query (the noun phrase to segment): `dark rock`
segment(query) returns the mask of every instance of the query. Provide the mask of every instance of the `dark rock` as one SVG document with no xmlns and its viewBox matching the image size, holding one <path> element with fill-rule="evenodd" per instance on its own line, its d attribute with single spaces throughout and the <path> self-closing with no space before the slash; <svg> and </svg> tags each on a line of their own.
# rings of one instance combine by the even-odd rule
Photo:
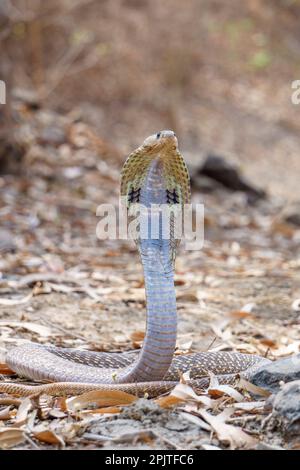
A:
<svg viewBox="0 0 300 470">
<path fill-rule="evenodd" d="M 298 380 L 284 385 L 280 391 L 276 396 L 273 403 L 273 416 L 277 421 L 280 425 L 284 432 L 290 435 L 300 435 L 300 380 Z"/>
<path fill-rule="evenodd" d="M 242 176 L 234 165 L 225 160 L 222 156 L 213 155 L 208 155 L 202 166 L 197 173 L 198 177 L 202 175 L 212 179 L 216 181 L 225 187 L 233 191 L 241 191 L 247 193 L 250 202 L 254 202 L 258 199 L 264 198 L 267 194 L 262 190 L 255 187 Z"/>
<path fill-rule="evenodd" d="M 300 226 L 300 213 L 296 213 L 295 214 L 291 214 L 285 218 L 287 222 L 297 226 Z"/>
<path fill-rule="evenodd" d="M 288 209 L 285 214 L 284 220 L 289 223 L 298 227 L 300 227 L 300 201 L 295 201 Z"/>
<path fill-rule="evenodd" d="M 190 172 L 191 182 L 192 187 L 196 190 L 200 191 L 203 193 L 210 193 L 214 192 L 218 189 L 224 189 L 224 188 L 221 184 L 214 180 L 198 173 L 194 173 L 194 174 Z"/>
<path fill-rule="evenodd" d="M 15 141 L 0 137 L 0 174 L 18 174 L 21 170 L 23 157 L 25 153 L 25 149 L 22 145 Z"/>
<path fill-rule="evenodd" d="M 273 393 L 280 390 L 280 383 L 283 382 L 285 383 L 294 381 L 300 379 L 300 354 L 294 356 L 283 359 L 261 366 L 251 377 L 251 382 L 260 387 L 268 390 Z"/>
</svg>

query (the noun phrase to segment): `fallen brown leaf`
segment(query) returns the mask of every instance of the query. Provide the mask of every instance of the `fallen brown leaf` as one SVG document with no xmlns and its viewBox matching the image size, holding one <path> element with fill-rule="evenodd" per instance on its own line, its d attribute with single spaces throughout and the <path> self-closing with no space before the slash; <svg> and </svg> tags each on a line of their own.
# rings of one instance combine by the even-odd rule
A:
<svg viewBox="0 0 300 470">
<path fill-rule="evenodd" d="M 130 336 L 130 339 L 134 342 L 138 342 L 143 341 L 145 336 L 145 332 L 144 331 L 136 330 L 138 331 L 134 331 Z"/>
<path fill-rule="evenodd" d="M 111 407 L 98 408 L 90 410 L 84 410 L 83 409 L 82 414 L 117 414 L 121 412 L 121 408 L 116 406 L 109 406 Z"/>
<path fill-rule="evenodd" d="M 25 423 L 27 419 L 29 411 L 33 408 L 32 403 L 30 399 L 31 398 L 25 398 L 22 402 L 18 409 L 15 421 L 15 424 L 20 425 Z"/>
<path fill-rule="evenodd" d="M 38 432 L 34 431 L 33 433 L 35 438 L 42 442 L 50 444 L 58 445 L 63 447 L 66 445 L 65 444 L 62 438 L 55 433 L 54 431 L 50 430 L 43 430 L 45 431 L 40 431 Z"/>
<path fill-rule="evenodd" d="M 0 363 L 0 374 L 3 375 L 13 375 L 16 373 L 8 367 L 7 364 L 4 363 Z"/>
<path fill-rule="evenodd" d="M 216 416 L 212 415 L 205 410 L 199 410 L 199 413 L 211 427 L 216 434 L 219 440 L 223 443 L 229 445 L 231 449 L 241 448 L 248 449 L 253 447 L 257 442 L 253 437 L 247 434 L 240 428 L 232 425 L 226 424 L 226 420 L 234 413 L 234 408 L 226 408 L 223 412 Z"/>
<path fill-rule="evenodd" d="M 8 428 L 0 428 L 0 448 L 2 449 L 6 449 L 11 448 L 20 444 L 25 441 L 25 435 L 24 431 L 18 428 L 15 428 L 12 427 Z"/>
<path fill-rule="evenodd" d="M 240 378 L 238 385 L 238 387 L 242 389 L 252 393 L 256 395 L 267 397 L 270 396 L 271 393 L 268 391 L 262 388 L 255 385 L 243 378 Z"/>
<path fill-rule="evenodd" d="M 197 395 L 192 388 L 189 385 L 182 383 L 177 384 L 171 393 L 171 396 L 175 397 L 184 401 L 192 400 L 202 404 L 203 405 L 207 408 L 211 407 L 212 403 L 212 401 L 209 397 L 201 395 Z"/>
<path fill-rule="evenodd" d="M 76 411 L 81 410 L 88 407 L 95 406 L 102 407 L 109 406 L 128 405 L 136 401 L 137 397 L 133 395 L 126 393 L 122 391 L 114 390 L 100 390 L 98 391 L 93 391 L 87 392 L 79 396 L 73 397 L 66 400 L 66 406 L 69 411 Z"/>
<path fill-rule="evenodd" d="M 234 399 L 235 401 L 240 402 L 245 398 L 239 393 L 239 392 L 229 385 L 224 384 L 224 385 L 220 384 L 220 385 L 212 387 L 213 388 L 209 387 L 208 392 L 209 395 L 214 398 L 217 398 L 224 395 L 227 395 Z"/>
<path fill-rule="evenodd" d="M 12 415 L 11 409 L 11 405 L 10 405 L 5 408 L 1 410 L 0 411 L 0 421 L 3 421 L 11 419 Z"/>
<path fill-rule="evenodd" d="M 163 408 L 169 408 L 178 404 L 182 404 L 184 401 L 183 399 L 176 396 L 171 395 L 167 395 L 169 396 L 161 397 L 155 400 L 156 403 Z"/>
</svg>

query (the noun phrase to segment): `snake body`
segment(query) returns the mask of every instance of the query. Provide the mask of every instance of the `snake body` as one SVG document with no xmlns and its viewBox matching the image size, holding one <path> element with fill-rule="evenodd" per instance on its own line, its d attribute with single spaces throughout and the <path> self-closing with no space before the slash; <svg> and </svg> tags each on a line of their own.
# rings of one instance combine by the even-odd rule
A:
<svg viewBox="0 0 300 470">
<path fill-rule="evenodd" d="M 21 376 L 36 380 L 50 383 L 33 386 L 11 383 L 0 383 L 0 391 L 20 395 L 30 395 L 42 392 L 55 395 L 78 393 L 94 389 L 111 390 L 121 390 L 142 396 L 146 393 L 151 397 L 171 390 L 180 379 L 182 373 L 190 371 L 190 384 L 199 391 L 208 385 L 207 371 L 210 371 L 217 375 L 221 383 L 232 383 L 240 372 L 246 377 L 268 360 L 258 356 L 227 352 L 205 352 L 179 356 L 174 356 L 177 332 L 176 298 L 174 283 L 174 264 L 179 241 L 175 233 L 176 220 L 183 215 L 178 209 L 184 210 L 184 205 L 190 201 L 190 190 L 189 177 L 186 165 L 179 151 L 175 134 L 171 131 L 163 131 L 147 138 L 143 144 L 129 156 L 124 165 L 121 177 L 121 195 L 125 200 L 130 217 L 137 207 L 139 211 L 138 225 L 139 229 L 134 237 L 139 251 L 144 272 L 147 307 L 146 335 L 139 355 L 124 353 L 99 353 L 39 345 L 30 343 L 14 348 L 7 353 L 6 360 L 9 367 Z M 163 207 L 172 209 L 169 214 L 166 237 Z"/>
</svg>

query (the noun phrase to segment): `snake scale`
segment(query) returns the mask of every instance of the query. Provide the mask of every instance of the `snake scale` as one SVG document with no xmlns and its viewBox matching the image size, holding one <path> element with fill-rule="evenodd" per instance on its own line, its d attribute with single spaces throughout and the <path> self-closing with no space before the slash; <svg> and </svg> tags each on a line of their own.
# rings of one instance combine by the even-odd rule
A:
<svg viewBox="0 0 300 470">
<path fill-rule="evenodd" d="M 179 356 L 174 355 L 177 333 L 176 297 L 174 283 L 174 266 L 177 246 L 180 240 L 174 235 L 175 217 L 174 213 L 169 219 L 169 237 L 164 236 L 162 218 L 162 206 L 184 209 L 184 205 L 190 202 L 190 185 L 187 167 L 178 149 L 177 138 L 173 131 L 165 130 L 147 138 L 142 145 L 129 156 L 124 165 L 121 176 L 121 196 L 125 198 L 129 215 L 133 207 L 141 208 L 139 218 L 139 231 L 135 238 L 143 267 L 147 305 L 146 331 L 142 349 L 138 354 L 126 353 L 98 353 L 90 351 L 82 351 L 28 343 L 12 349 L 7 353 L 6 360 L 9 367 L 21 376 L 41 382 L 49 382 L 38 385 L 27 385 L 10 382 L 0 382 L 0 392 L 10 393 L 22 396 L 44 393 L 55 395 L 79 393 L 92 390 L 120 390 L 142 396 L 146 394 L 151 397 L 170 391 L 179 381 L 182 373 L 190 371 L 190 384 L 196 391 L 203 390 L 208 384 L 208 371 L 215 373 L 221 383 L 232 383 L 240 373 L 248 379 L 252 372 L 269 360 L 255 355 L 226 352 L 203 352 Z M 158 231 L 153 236 L 152 228 Z"/>
</svg>

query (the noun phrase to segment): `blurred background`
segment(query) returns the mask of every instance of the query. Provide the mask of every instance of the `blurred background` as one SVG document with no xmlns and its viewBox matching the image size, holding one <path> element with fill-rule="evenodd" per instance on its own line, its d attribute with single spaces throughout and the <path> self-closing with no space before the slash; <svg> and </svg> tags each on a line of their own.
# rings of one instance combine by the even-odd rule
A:
<svg viewBox="0 0 300 470">
<path fill-rule="evenodd" d="M 0 0 L 0 43 L 1 51 L 0 78 L 7 83 L 7 106 L 0 107 L 2 147 L 0 153 L 0 164 L 2 168 L 14 159 L 21 160 L 28 151 L 28 143 L 35 131 L 28 128 L 30 120 L 35 119 L 33 127 L 49 125 L 50 117 L 40 117 L 41 110 L 54 111 L 70 122 L 84 122 L 107 147 L 115 147 L 115 154 L 124 155 L 140 144 L 146 136 L 164 128 L 174 129 L 179 137 L 180 146 L 187 160 L 196 165 L 209 153 L 219 154 L 239 164 L 245 174 L 257 184 L 277 196 L 293 199 L 299 197 L 299 179 L 300 107 L 291 103 L 291 82 L 300 78 L 300 0 L 233 0 L 226 2 L 219 0 L 136 0 L 54 0 L 47 2 L 40 0 Z M 52 123 L 42 136 L 42 141 L 53 140 L 58 148 L 64 141 L 61 125 L 56 128 Z"/>
</svg>

